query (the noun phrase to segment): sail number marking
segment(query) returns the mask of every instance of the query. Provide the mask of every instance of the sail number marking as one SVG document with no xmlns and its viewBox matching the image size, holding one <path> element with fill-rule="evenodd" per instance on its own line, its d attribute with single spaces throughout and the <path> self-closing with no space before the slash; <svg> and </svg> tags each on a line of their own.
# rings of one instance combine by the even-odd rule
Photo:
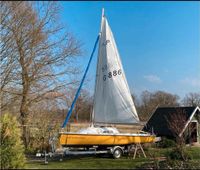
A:
<svg viewBox="0 0 200 170">
<path fill-rule="evenodd" d="M 106 81 L 107 77 L 110 78 L 115 77 L 113 76 L 121 75 L 122 74 L 122 70 L 120 68 L 119 70 L 115 70 L 111 72 L 108 72 L 108 75 L 104 75 L 103 78 L 104 81 Z"/>
</svg>

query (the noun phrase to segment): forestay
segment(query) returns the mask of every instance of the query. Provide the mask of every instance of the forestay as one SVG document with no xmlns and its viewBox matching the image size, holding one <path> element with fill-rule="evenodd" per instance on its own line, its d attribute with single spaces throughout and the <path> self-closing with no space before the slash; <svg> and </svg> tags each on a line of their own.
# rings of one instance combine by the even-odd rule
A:
<svg viewBox="0 0 200 170">
<path fill-rule="evenodd" d="M 99 45 L 98 58 L 96 78 L 95 89 L 94 101 L 93 116 L 93 123 L 122 123 L 120 124 L 135 123 L 139 121 L 139 120 L 130 92 L 125 75 L 120 59 L 116 44 L 111 30 L 105 17 L 103 15 L 101 26 L 101 31 Z"/>
</svg>

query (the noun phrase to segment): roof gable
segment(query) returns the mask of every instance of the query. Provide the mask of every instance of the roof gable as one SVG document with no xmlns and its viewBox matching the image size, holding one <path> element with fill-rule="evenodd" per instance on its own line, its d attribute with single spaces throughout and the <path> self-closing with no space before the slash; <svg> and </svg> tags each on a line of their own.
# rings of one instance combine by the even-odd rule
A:
<svg viewBox="0 0 200 170">
<path fill-rule="evenodd" d="M 172 117 L 171 115 L 173 114 L 180 113 L 185 115 L 186 120 L 185 124 L 181 124 L 180 126 L 182 126 L 181 129 L 184 129 L 187 121 L 188 124 L 189 119 L 190 121 L 192 115 L 195 110 L 196 109 L 198 108 L 199 112 L 200 111 L 198 107 L 162 107 L 158 107 L 153 114 L 146 124 L 143 128 L 142 130 L 145 131 L 151 132 L 153 131 L 156 135 L 165 136 L 173 136 L 173 134 L 170 129 L 168 123 Z"/>
</svg>

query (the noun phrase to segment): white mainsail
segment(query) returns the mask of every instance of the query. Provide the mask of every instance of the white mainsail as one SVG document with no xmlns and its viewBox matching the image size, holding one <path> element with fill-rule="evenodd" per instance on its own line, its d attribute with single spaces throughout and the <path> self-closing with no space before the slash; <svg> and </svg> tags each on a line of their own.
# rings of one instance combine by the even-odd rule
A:
<svg viewBox="0 0 200 170">
<path fill-rule="evenodd" d="M 94 98 L 93 119 L 93 123 L 118 123 L 123 124 L 140 122 L 134 105 L 124 72 L 120 59 L 116 44 L 111 30 L 105 17 L 106 16 L 102 16 L 101 26 L 101 30 L 99 44 L 98 59 L 96 75 L 95 90 Z"/>
</svg>

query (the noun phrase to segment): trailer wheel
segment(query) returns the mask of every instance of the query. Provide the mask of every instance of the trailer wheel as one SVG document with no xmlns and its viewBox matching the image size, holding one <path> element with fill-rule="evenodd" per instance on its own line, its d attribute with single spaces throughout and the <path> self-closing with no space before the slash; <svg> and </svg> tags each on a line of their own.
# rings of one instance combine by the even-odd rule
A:
<svg viewBox="0 0 200 170">
<path fill-rule="evenodd" d="M 120 158 L 123 152 L 121 148 L 118 147 L 114 149 L 113 153 L 113 157 L 116 159 Z"/>
</svg>

